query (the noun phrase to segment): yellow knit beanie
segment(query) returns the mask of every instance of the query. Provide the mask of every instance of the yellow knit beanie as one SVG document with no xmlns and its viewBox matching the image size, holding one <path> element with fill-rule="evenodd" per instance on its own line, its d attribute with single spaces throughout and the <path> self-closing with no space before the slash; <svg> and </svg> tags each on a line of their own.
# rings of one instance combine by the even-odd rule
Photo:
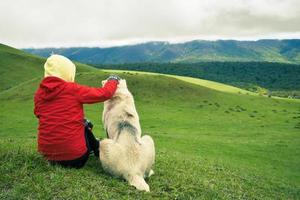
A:
<svg viewBox="0 0 300 200">
<path fill-rule="evenodd" d="M 44 72 L 44 77 L 53 76 L 58 77 L 68 82 L 74 82 L 75 78 L 76 68 L 74 64 L 67 58 L 63 56 L 59 55 L 51 55 L 47 60 L 45 64 L 44 63 L 45 74 Z"/>
</svg>

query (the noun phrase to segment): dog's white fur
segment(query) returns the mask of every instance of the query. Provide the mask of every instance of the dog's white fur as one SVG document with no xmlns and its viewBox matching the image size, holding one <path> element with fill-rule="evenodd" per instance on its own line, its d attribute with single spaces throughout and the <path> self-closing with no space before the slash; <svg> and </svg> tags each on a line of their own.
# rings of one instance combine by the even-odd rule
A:
<svg viewBox="0 0 300 200">
<path fill-rule="evenodd" d="M 134 100 L 132 95 L 129 91 L 125 80 L 120 80 L 118 87 L 114 95 L 111 99 L 104 102 L 104 107 L 102 119 L 104 127 L 108 135 L 108 139 L 105 139 L 100 142 L 100 159 L 103 169 L 113 175 L 118 177 L 122 177 L 129 182 L 129 184 L 134 186 L 139 190 L 150 191 L 149 185 L 145 182 L 144 178 L 150 176 L 154 173 L 151 168 L 154 163 L 155 153 L 154 143 L 151 137 L 147 135 L 141 137 L 141 129 L 139 121 L 139 117 L 135 108 Z M 105 81 L 101 83 L 105 85 Z"/>
</svg>

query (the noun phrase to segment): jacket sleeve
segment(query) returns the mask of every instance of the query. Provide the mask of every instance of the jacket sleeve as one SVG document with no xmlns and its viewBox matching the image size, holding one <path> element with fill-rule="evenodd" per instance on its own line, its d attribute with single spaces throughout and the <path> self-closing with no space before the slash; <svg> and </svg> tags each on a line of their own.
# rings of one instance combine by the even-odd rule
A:
<svg viewBox="0 0 300 200">
<path fill-rule="evenodd" d="M 78 99 L 81 103 L 92 104 L 90 103 L 102 102 L 107 100 L 111 98 L 114 94 L 117 88 L 118 82 L 115 80 L 109 80 L 111 81 L 107 81 L 105 85 L 101 88 L 101 87 L 98 88 L 85 86 L 77 84 L 75 84 L 75 89 L 76 95 Z"/>
</svg>

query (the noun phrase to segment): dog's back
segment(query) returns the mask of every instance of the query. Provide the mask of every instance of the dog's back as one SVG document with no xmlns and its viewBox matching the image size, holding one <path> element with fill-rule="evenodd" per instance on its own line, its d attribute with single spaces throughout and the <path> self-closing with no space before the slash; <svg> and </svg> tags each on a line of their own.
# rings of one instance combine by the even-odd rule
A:
<svg viewBox="0 0 300 200">
<path fill-rule="evenodd" d="M 149 191 L 149 187 L 144 180 L 144 176 L 149 176 L 153 172 L 151 168 L 154 162 L 155 152 L 153 139 L 149 136 L 145 136 L 141 137 L 141 130 L 139 122 L 139 118 L 135 108 L 133 97 L 127 88 L 125 80 L 122 80 L 117 90 L 115 95 L 112 99 L 105 102 L 104 106 L 103 117 L 102 117 L 105 129 L 109 138 L 100 142 L 100 159 L 104 170 L 116 176 L 119 176 L 124 178 L 132 185 L 141 190 Z"/>
</svg>

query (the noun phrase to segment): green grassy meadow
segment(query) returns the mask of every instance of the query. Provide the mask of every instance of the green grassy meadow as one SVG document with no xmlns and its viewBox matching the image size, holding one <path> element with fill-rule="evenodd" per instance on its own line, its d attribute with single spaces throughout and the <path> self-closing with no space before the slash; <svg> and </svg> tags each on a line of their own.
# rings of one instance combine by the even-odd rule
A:
<svg viewBox="0 0 300 200">
<path fill-rule="evenodd" d="M 150 186 L 151 193 L 139 192 L 122 180 L 110 176 L 103 171 L 99 161 L 92 155 L 85 167 L 81 169 L 65 169 L 58 166 L 50 166 L 37 152 L 37 120 L 33 114 L 33 95 L 43 75 L 43 58 L 32 58 L 28 60 L 25 54 L 20 61 L 14 58 L 22 53 L 16 50 L 10 49 L 11 55 L 3 52 L 7 52 L 1 46 L 0 57 L 0 73 L 7 78 L 1 82 L 0 103 L 0 199 L 300 199 L 300 101 L 294 100 L 270 98 L 240 93 L 226 92 L 183 81 L 173 77 L 130 72 L 117 72 L 121 77 L 126 79 L 129 89 L 133 93 L 140 118 L 143 134 L 148 134 L 153 137 L 156 147 L 156 162 L 154 167 L 155 175 L 147 180 Z M 101 80 L 106 78 L 110 72 L 98 70 L 86 66 L 80 65 L 75 81 L 91 86 L 101 86 Z M 105 137 L 101 122 L 101 116 L 103 107 L 101 103 L 85 106 L 85 116 L 93 121 L 95 135 L 101 138 Z M 5 90 L 2 84 L 6 84 L 11 87 Z M 27 67 L 19 68 L 24 62 Z M 28 70 L 35 73 L 29 76 Z M 16 74 L 24 79 L 15 78 Z"/>
</svg>

